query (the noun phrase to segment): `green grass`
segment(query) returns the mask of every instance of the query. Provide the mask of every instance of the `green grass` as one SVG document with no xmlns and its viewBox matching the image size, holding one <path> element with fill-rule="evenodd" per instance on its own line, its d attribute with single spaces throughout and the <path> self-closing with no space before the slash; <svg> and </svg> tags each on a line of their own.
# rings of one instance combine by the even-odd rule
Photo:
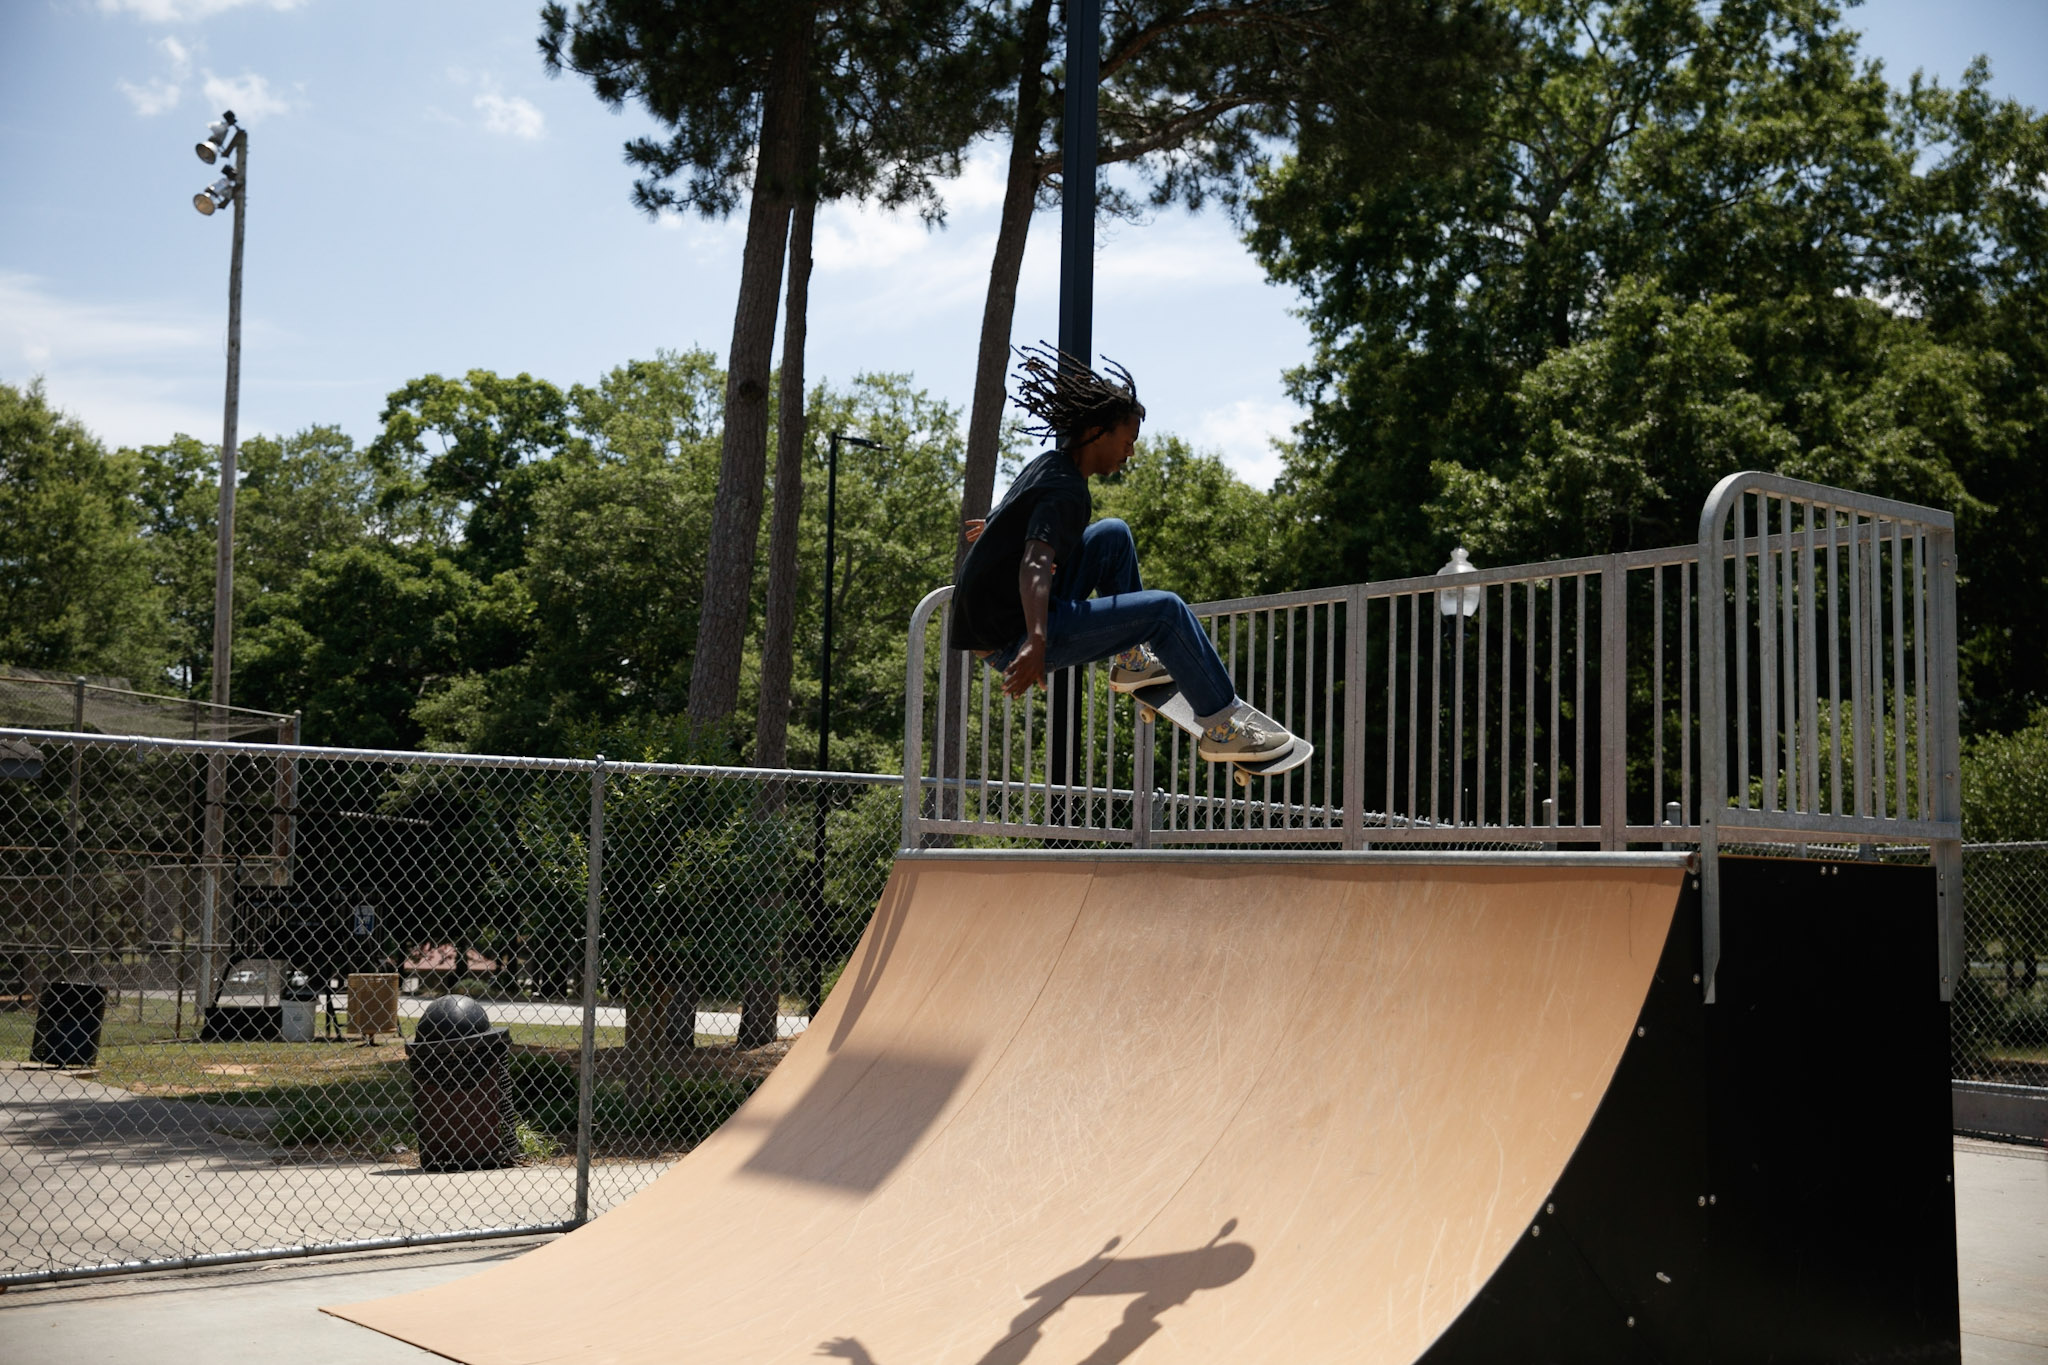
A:
<svg viewBox="0 0 2048 1365">
<path fill-rule="evenodd" d="M 132 999 L 108 1011 L 95 1081 L 143 1095 L 255 1109 L 246 1126 L 230 1122 L 223 1131 L 278 1146 L 384 1158 L 400 1147 L 416 1151 L 409 1073 L 403 1043 L 414 1021 L 402 1020 L 402 1038 L 381 1038 L 373 1048 L 352 1037 L 333 1043 L 195 1042 L 188 1003 L 183 1040 L 175 1037 L 175 1002 L 145 998 L 138 1021 Z M 600 1155 L 609 1147 L 641 1154 L 686 1151 L 722 1123 L 753 1089 L 754 1081 L 659 1075 L 637 1087 L 601 1080 L 593 1097 L 594 1131 Z M 511 1058 L 512 1091 L 523 1161 L 552 1161 L 575 1147 L 580 1026 L 510 1023 L 512 1043 L 549 1052 L 516 1051 Z M 0 1059 L 27 1060 L 35 1015 L 21 1011 L 0 1013 Z M 595 1040 L 606 1051 L 624 1044 L 619 1028 L 599 1028 Z M 717 1046 L 727 1040 L 699 1035 L 699 1045 Z"/>
</svg>

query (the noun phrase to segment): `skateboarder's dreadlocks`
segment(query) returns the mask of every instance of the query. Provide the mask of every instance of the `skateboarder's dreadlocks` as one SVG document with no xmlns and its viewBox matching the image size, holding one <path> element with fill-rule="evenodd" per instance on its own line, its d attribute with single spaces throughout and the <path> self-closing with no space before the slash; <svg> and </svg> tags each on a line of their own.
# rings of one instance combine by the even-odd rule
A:
<svg viewBox="0 0 2048 1365">
<path fill-rule="evenodd" d="M 1039 422 L 1022 428 L 1029 434 L 1081 444 L 1092 436 L 1114 428 L 1132 417 L 1143 420 L 1147 411 L 1137 396 L 1135 382 L 1124 366 L 1104 359 L 1109 378 L 1095 372 L 1081 361 L 1043 342 L 1016 350 L 1021 359 L 1014 401 Z"/>
</svg>

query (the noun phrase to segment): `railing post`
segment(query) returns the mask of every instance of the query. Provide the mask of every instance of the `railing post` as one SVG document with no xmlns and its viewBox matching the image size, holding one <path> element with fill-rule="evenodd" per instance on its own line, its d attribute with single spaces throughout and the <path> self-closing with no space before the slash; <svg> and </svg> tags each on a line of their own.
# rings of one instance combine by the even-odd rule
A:
<svg viewBox="0 0 2048 1365">
<path fill-rule="evenodd" d="M 1930 535 L 1934 564 L 1930 590 L 1934 658 L 1931 715 L 1923 715 L 1919 722 L 1933 731 L 1933 817 L 1961 829 L 1957 619 L 1956 614 L 1956 548 L 1953 530 Z M 1951 1001 L 1956 984 L 1967 969 L 1961 838 L 1932 840 L 1931 854 L 1936 872 L 1941 968 L 1940 997 Z"/>
<path fill-rule="evenodd" d="M 940 604 L 950 599 L 952 588 L 947 586 L 932 590 L 913 612 L 907 643 L 903 777 L 904 782 L 900 848 L 910 850 L 920 846 L 923 757 L 924 675 L 925 637 L 930 617 Z"/>
<path fill-rule="evenodd" d="M 1149 723 L 1137 717 L 1135 706 L 1133 712 L 1132 784 L 1133 791 L 1132 820 L 1133 847 L 1141 849 L 1152 847 L 1155 741 L 1156 723 Z M 1108 724 L 1114 725 L 1113 710 Z M 1113 780 L 1104 784 L 1113 788 Z"/>
<path fill-rule="evenodd" d="M 1726 806 L 1726 748 L 1727 744 L 1726 681 L 1723 661 L 1727 620 L 1726 571 L 1722 549 L 1723 491 L 1732 488 L 1735 475 L 1719 484 L 1703 510 L 1699 528 L 1698 603 L 1700 809 L 1699 814 L 1699 874 L 1702 943 L 1701 974 L 1704 1003 L 1716 1001 L 1715 979 L 1720 951 L 1719 823 Z"/>
<path fill-rule="evenodd" d="M 1365 847 L 1363 812 L 1365 731 L 1368 599 L 1365 585 L 1353 585 L 1345 595 L 1346 650 L 1343 676 L 1340 680 L 1344 698 L 1342 795 L 1343 811 L 1343 848 L 1355 850 Z"/>
<path fill-rule="evenodd" d="M 600 946 L 604 837 L 605 757 L 598 753 L 590 771 L 590 796 L 587 856 L 586 932 L 582 987 L 582 1033 L 580 1041 L 574 1223 L 580 1225 L 588 1221 L 594 1109 L 594 1063 L 598 974 L 601 960 Z"/>
<path fill-rule="evenodd" d="M 1619 556 L 1609 556 L 1602 568 L 1601 613 L 1601 815 L 1603 851 L 1622 850 L 1626 842 L 1627 767 L 1626 763 L 1627 649 L 1627 572 Z"/>
</svg>

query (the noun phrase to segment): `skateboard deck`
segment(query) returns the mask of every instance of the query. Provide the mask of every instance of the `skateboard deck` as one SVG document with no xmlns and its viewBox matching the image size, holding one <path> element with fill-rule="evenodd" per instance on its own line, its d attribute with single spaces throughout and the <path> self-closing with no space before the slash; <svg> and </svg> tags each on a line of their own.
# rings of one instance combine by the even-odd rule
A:
<svg viewBox="0 0 2048 1365">
<path fill-rule="evenodd" d="M 1169 681 L 1149 685 L 1128 694 L 1137 705 L 1140 720 L 1150 721 L 1156 716 L 1165 719 L 1198 742 L 1202 729 L 1189 703 L 1176 683 Z M 1248 762 L 1230 762 L 1239 785 L 1248 786 L 1252 778 L 1277 776 L 1304 764 L 1314 755 L 1315 745 L 1296 735 L 1287 749 L 1276 755 Z"/>
</svg>

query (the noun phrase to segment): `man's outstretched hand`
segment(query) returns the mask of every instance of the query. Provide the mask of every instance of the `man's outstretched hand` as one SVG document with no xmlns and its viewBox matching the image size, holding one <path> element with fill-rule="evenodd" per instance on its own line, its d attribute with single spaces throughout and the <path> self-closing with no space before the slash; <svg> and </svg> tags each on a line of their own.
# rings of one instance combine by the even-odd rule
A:
<svg viewBox="0 0 2048 1365">
<path fill-rule="evenodd" d="M 1042 638 L 1027 638 L 1026 643 L 1004 673 L 1003 694 L 1013 698 L 1023 696 L 1031 687 L 1043 684 L 1045 676 L 1046 642 Z"/>
<path fill-rule="evenodd" d="M 974 544 L 979 538 L 985 526 L 985 519 L 979 518 L 967 518 L 964 522 L 964 534 L 966 542 L 970 545 Z"/>
</svg>

